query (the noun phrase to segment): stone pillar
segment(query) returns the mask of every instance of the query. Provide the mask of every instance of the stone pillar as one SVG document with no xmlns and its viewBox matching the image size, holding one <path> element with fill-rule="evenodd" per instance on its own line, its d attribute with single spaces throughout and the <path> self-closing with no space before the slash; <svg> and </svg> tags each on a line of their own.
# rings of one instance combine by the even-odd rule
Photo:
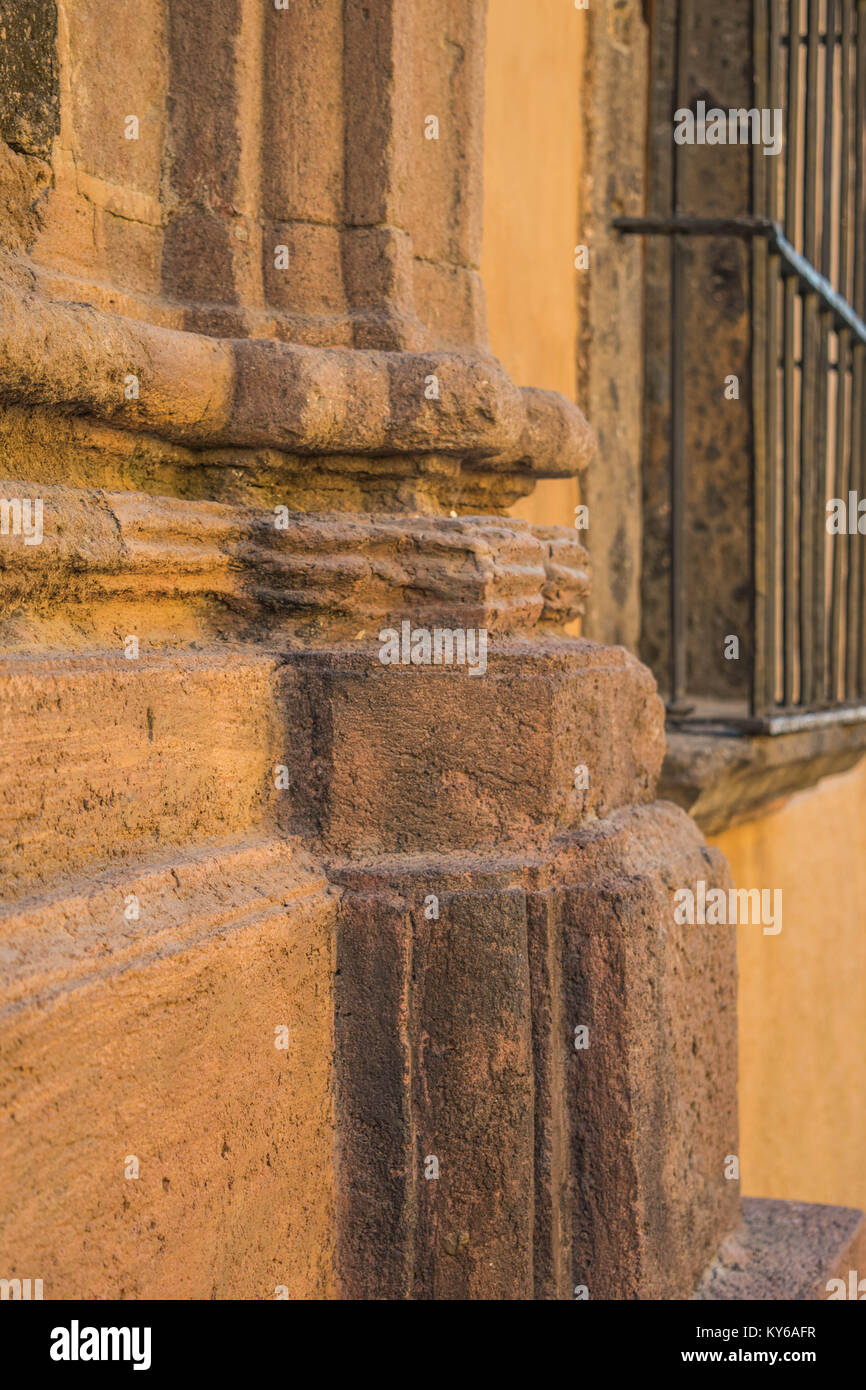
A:
<svg viewBox="0 0 866 1390">
<path fill-rule="evenodd" d="M 344 1293 L 358 1298 L 572 1298 L 576 1285 L 607 1299 L 688 1295 L 738 1215 L 737 1183 L 724 1180 L 725 1155 L 736 1152 L 734 941 L 727 929 L 673 926 L 670 885 L 703 879 L 725 883 L 725 867 L 680 811 L 649 801 L 662 747 L 662 715 L 651 679 L 631 657 L 586 643 L 538 638 L 531 642 L 495 641 L 485 679 L 412 667 L 376 674 L 367 653 L 316 672 L 314 702 L 328 735 L 305 762 L 324 774 L 328 808 L 318 823 L 332 881 L 341 887 L 336 1014 L 340 1264 Z M 573 790 L 576 760 L 591 768 L 589 791 Z"/>
<path fill-rule="evenodd" d="M 727 872 L 683 813 L 652 799 L 663 750 L 663 714 L 650 674 L 626 652 L 564 637 L 587 592 L 586 558 L 573 533 L 494 517 L 539 479 L 586 469 L 592 441 L 581 412 L 556 394 L 516 386 L 487 351 L 477 270 L 484 8 L 475 0 L 292 3 L 286 11 L 227 0 L 206 17 L 186 0 L 123 11 L 102 0 L 83 10 L 22 3 L 15 43 L 35 8 L 51 55 L 24 76 L 28 102 L 2 104 L 3 275 L 0 279 L 0 454 L 9 524 L 1 537 L 3 777 L 10 894 L 1 916 L 4 1112 L 2 1273 L 44 1279 L 46 1297 L 687 1297 L 739 1216 L 738 1186 L 724 1172 L 736 1149 L 734 948 L 729 930 L 675 925 L 671 894 L 697 880 L 725 885 Z M 381 659 L 403 626 L 475 642 L 463 663 Z"/>
</svg>

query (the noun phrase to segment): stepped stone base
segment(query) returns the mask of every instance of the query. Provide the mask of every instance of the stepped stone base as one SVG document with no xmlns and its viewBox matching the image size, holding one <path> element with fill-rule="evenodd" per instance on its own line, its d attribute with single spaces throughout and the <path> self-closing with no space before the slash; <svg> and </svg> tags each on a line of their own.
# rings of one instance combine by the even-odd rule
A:
<svg viewBox="0 0 866 1390">
<path fill-rule="evenodd" d="M 728 869 L 681 810 L 656 800 L 665 718 L 651 674 L 626 652 L 569 638 L 588 589 L 588 559 L 575 528 L 537 527 L 499 515 L 541 479 L 582 476 L 595 448 L 591 429 L 573 401 L 513 382 L 488 349 L 480 279 L 484 0 L 219 6 L 220 23 L 203 25 L 193 2 L 2 5 L 12 71 L 25 63 L 39 100 L 23 101 L 0 79 L 0 533 L 0 643 L 13 653 L 0 671 L 0 826 L 6 895 L 0 932 L 0 1278 L 42 1279 L 47 1298 L 161 1298 L 620 1299 L 686 1298 L 741 1216 L 738 1186 L 724 1171 L 737 1146 L 734 929 L 679 924 L 672 895 L 697 881 L 728 886 Z M 403 625 L 485 630 L 485 665 L 382 660 L 380 632 Z M 606 460 L 589 495 L 599 554 L 637 537 Z M 599 289 L 580 324 L 597 327 L 603 295 L 632 287 L 606 232 Z M 757 1239 L 750 1219 L 710 1284 L 726 1288 Z M 580 393 L 610 399 L 609 348 Z M 58 9 L 59 22 L 36 26 L 45 62 L 33 67 L 31 9 Z M 106 72 L 105 51 L 133 54 L 129 84 Z M 135 147 L 122 138 L 129 109 L 142 115 Z M 834 1262 L 828 1258 L 802 1275 L 813 1290 Z M 613 7 L 622 38 L 637 2 Z M 442 141 L 424 139 L 429 111 L 442 120 Z"/>
<path fill-rule="evenodd" d="M 16 812 L 7 836 L 8 883 L 19 896 L 0 915 L 0 1049 L 9 1060 L 0 1098 L 5 1127 L 0 1259 L 6 1277 L 42 1277 L 48 1298 L 131 1298 L 319 1298 L 570 1300 L 584 1286 L 592 1299 L 686 1299 L 716 1250 L 696 1297 L 819 1297 L 828 1278 L 853 1268 L 857 1213 L 805 1218 L 741 1216 L 737 1183 L 725 1179 L 726 1156 L 737 1152 L 734 934 L 731 929 L 676 924 L 672 893 L 699 880 L 728 887 L 727 868 L 680 809 L 652 799 L 662 752 L 662 711 L 649 673 L 621 650 L 549 635 L 491 638 L 484 681 L 459 670 L 381 666 L 375 641 L 308 650 L 145 651 L 136 663 L 102 653 L 11 657 L 3 671 L 6 778 Z M 589 787 L 575 790 L 574 764 L 592 768 Z M 275 794 L 274 764 L 290 769 L 289 787 Z M 277 1028 L 288 1028 L 287 1050 L 274 1046 Z"/>
<path fill-rule="evenodd" d="M 694 1294 L 694 1300 L 795 1301 L 820 1301 L 828 1298 L 828 1280 L 840 1278 L 848 1289 L 850 1270 L 858 1271 L 858 1278 L 866 1276 L 866 1216 L 852 1208 L 765 1199 L 744 1199 L 742 1224 L 727 1238 Z"/>
<path fill-rule="evenodd" d="M 676 926 L 670 910 L 670 885 L 703 876 L 726 884 L 726 867 L 677 808 L 658 803 L 625 810 L 561 837 L 548 853 L 413 855 L 330 865 L 329 876 L 343 888 L 337 934 L 336 1037 L 340 1153 L 338 1219 L 342 1293 L 351 1298 L 492 1299 L 572 1299 L 579 1284 L 594 1298 L 685 1298 L 706 1259 L 739 1218 L 738 1186 L 724 1177 L 725 1155 L 736 1151 L 736 1040 L 734 1030 L 734 939 L 729 929 Z M 575 1027 L 588 1028 L 588 1047 L 575 1048 Z M 431 1156 L 439 1165 L 434 1181 L 425 1169 Z M 425 915 L 432 894 L 438 916 Z"/>
</svg>

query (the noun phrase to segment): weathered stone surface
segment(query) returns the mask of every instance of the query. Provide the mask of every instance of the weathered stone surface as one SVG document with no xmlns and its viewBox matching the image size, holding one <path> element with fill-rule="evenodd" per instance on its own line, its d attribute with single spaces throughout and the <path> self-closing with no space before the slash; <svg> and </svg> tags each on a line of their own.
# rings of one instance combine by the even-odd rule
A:
<svg viewBox="0 0 866 1390">
<path fill-rule="evenodd" d="M 329 851 L 357 854 L 459 850 L 520 839 L 545 842 L 555 830 L 608 815 L 615 807 L 651 799 L 663 749 L 663 712 L 649 673 L 621 649 L 606 649 L 573 640 L 526 644 L 506 639 L 489 643 L 487 675 L 473 679 L 466 667 L 382 666 L 377 645 L 350 652 L 295 654 L 284 668 L 284 701 L 293 715 L 285 761 L 299 770 L 290 826 L 296 831 L 315 834 Z M 575 766 L 590 768 L 590 787 L 575 790 Z M 390 625 L 399 631 L 402 614 L 397 611 Z"/>
<path fill-rule="evenodd" d="M 723 882 L 725 870 L 679 810 L 652 802 L 663 753 L 663 713 L 651 675 L 628 653 L 562 637 L 586 593 L 586 557 L 574 534 L 475 514 L 505 509 L 537 479 L 581 473 L 594 442 L 581 410 L 557 393 L 519 387 L 489 353 L 479 273 L 484 4 L 474 0 L 291 3 L 286 10 L 228 0 L 206 23 L 193 0 L 124 10 L 105 0 L 60 7 L 56 51 L 60 114 L 35 117 L 24 153 L 0 150 L 0 449 L 9 497 L 45 501 L 45 539 L 29 549 L 14 532 L 0 546 L 5 634 L 18 648 L 3 667 L 0 754 L 10 899 L 0 915 L 3 1142 L 2 1274 L 43 1277 L 48 1296 L 204 1297 L 569 1298 L 585 1283 L 592 1297 L 687 1297 L 740 1213 L 722 1164 L 736 1148 L 733 942 L 730 931 L 674 925 L 671 892 L 697 878 Z M 490 628 L 486 672 L 380 663 L 379 630 L 403 625 Z M 607 16 L 613 43 L 627 49 L 629 4 Z M 585 1022 L 591 1047 L 576 1051 L 573 1029 Z"/>
<path fill-rule="evenodd" d="M 739 1220 L 738 1184 L 724 1178 L 725 1158 L 736 1151 L 736 1050 L 734 934 L 730 928 L 678 927 L 673 923 L 672 885 L 699 877 L 724 885 L 727 870 L 676 808 L 658 805 L 619 813 L 561 841 L 556 854 L 418 855 L 330 865 L 329 876 L 343 889 L 338 940 L 337 1049 L 341 1268 L 349 1297 L 573 1299 L 576 1286 L 586 1285 L 592 1298 L 686 1298 L 722 1238 Z M 575 1027 L 589 1026 L 589 1049 L 575 1050 Z M 425 1159 L 439 1160 L 439 1178 L 425 1176 Z"/>
<path fill-rule="evenodd" d="M 213 502 L 191 503 L 128 492 L 114 493 L 46 487 L 11 479 L 0 481 L 1 495 L 42 503 L 42 541 L 31 547 L 14 534 L 0 537 L 0 629 L 7 644 L 82 646 L 115 643 L 119 621 L 148 645 L 176 645 L 188 641 L 301 639 L 316 645 L 376 632 L 391 619 L 395 593 L 411 604 L 416 622 L 516 632 L 568 623 L 580 614 L 588 588 L 587 557 L 574 532 L 563 528 L 533 528 L 524 522 L 491 518 L 428 518 L 293 514 L 235 508 Z"/>
<path fill-rule="evenodd" d="M 752 531 L 755 519 L 749 469 L 753 458 L 752 389 L 762 370 L 760 360 L 752 360 L 752 315 L 760 316 L 760 275 L 751 285 L 751 247 L 736 238 L 690 237 L 681 250 L 688 289 L 682 308 L 681 344 L 686 364 L 684 429 L 688 476 L 685 523 L 685 574 L 682 581 L 688 597 L 687 662 L 691 695 L 747 701 L 754 649 L 750 595 L 761 580 L 753 574 Z M 751 6 L 737 2 L 716 13 L 707 5 L 694 7 L 684 70 L 675 78 L 677 6 L 674 0 L 655 0 L 653 19 L 655 54 L 648 136 L 651 148 L 647 209 L 652 215 L 670 215 L 673 160 L 677 160 L 677 210 L 686 217 L 743 216 L 758 206 L 757 180 L 768 174 L 773 158 L 762 159 L 763 170 L 747 146 L 674 145 L 670 113 L 680 105 L 675 86 L 677 79 L 689 106 L 702 97 L 710 107 L 749 108 L 753 103 L 756 60 Z M 663 689 L 669 673 L 671 362 L 671 238 L 650 236 L 646 241 L 645 447 L 643 453 L 643 544 L 641 562 L 641 657 L 657 672 Z M 739 378 L 739 399 L 725 400 L 725 377 L 731 372 Z M 740 636 L 740 660 L 725 659 L 725 637 Z"/>
<path fill-rule="evenodd" d="M 866 749 L 866 726 L 854 720 L 850 724 L 836 723 L 775 735 L 714 736 L 706 732 L 676 731 L 668 734 L 666 756 L 660 780 L 661 793 L 690 813 L 706 835 L 713 835 L 766 813 L 795 793 L 825 777 L 840 774 L 855 766 Z"/>
<path fill-rule="evenodd" d="M 574 1278 L 572 1239 L 573 1159 L 576 1136 L 571 1127 L 566 1109 L 567 1076 L 574 1059 L 574 1032 L 569 1028 L 562 974 L 563 953 L 562 901 L 556 876 L 529 864 L 527 877 L 533 888 L 526 898 L 528 959 L 529 963 L 533 1042 L 533 1298 L 540 1300 L 565 1300 L 573 1298 Z"/>
<path fill-rule="evenodd" d="M 168 846 L 200 845 L 265 827 L 272 821 L 273 769 L 280 740 L 274 713 L 274 661 L 258 654 L 189 654 L 178 662 L 142 654 L 136 662 L 122 656 L 9 660 L 2 671 L 0 775 L 6 789 L 0 819 L 5 891 L 7 898 L 46 890 L 55 879 L 121 859 L 132 860 Z"/>
<path fill-rule="evenodd" d="M 93 415 L 180 437 L 200 437 L 225 426 L 231 399 L 233 376 L 231 353 L 224 343 L 191 334 L 184 334 L 108 314 L 79 303 L 55 303 L 8 283 L 5 275 L 0 290 L 0 314 L 4 326 L 0 335 L 0 400 L 61 407 L 72 413 Z M 135 402 L 125 399 L 127 377 L 137 376 L 142 394 L 138 410 L 128 410 Z"/>
<path fill-rule="evenodd" d="M 359 1298 L 510 1299 L 532 1297 L 532 1102 L 531 1049 L 525 910 L 522 893 L 508 890 L 496 869 L 476 876 L 471 865 L 393 863 L 379 867 L 331 869 L 344 890 L 339 927 L 336 1029 L 339 1148 L 339 1256 L 343 1296 Z M 429 893 L 440 894 L 439 920 L 425 918 L 422 901 Z"/>
<path fill-rule="evenodd" d="M 320 875 L 286 843 L 264 842 L 162 860 L 71 884 L 67 891 L 0 914 L 4 983 L 0 999 L 0 1044 L 5 1060 L 0 1092 L 3 1138 L 0 1264 L 9 1277 L 40 1273 L 46 1299 L 272 1298 L 281 1284 L 292 1298 L 328 1297 L 333 1290 L 332 1036 L 333 904 Z M 140 919 L 126 922 L 123 903 L 131 892 L 139 896 Z M 288 1050 L 275 1048 L 275 1028 L 288 1027 Z M 139 1177 L 131 1177 L 130 1159 L 139 1160 Z"/>
<path fill-rule="evenodd" d="M 39 194 L 43 193 L 50 179 L 50 172 L 45 162 L 16 152 L 0 140 L 0 202 L 3 208 L 3 215 L 0 219 L 0 246 L 2 250 L 5 273 L 20 283 L 26 283 L 27 276 L 18 257 L 27 251 L 38 233 L 41 211 Z"/>
<path fill-rule="evenodd" d="M 861 1211 L 835 1206 L 752 1198 L 743 1201 L 743 1221 L 723 1243 L 716 1258 L 706 1271 L 693 1297 L 697 1300 L 761 1300 L 819 1301 L 829 1298 L 828 1281 L 841 1278 L 849 1297 L 851 1271 L 855 1271 L 858 1285 L 866 1265 L 866 1221 Z"/>
<path fill-rule="evenodd" d="M 233 234 L 244 227 L 233 215 L 235 201 L 241 202 L 242 135 L 239 118 L 245 65 L 238 63 L 235 55 L 241 38 L 242 6 L 238 0 L 226 0 L 203 25 L 200 8 L 187 0 L 177 0 L 166 8 L 169 95 L 165 199 L 171 204 L 163 236 L 161 263 L 162 286 L 166 296 L 195 305 L 235 305 L 241 298 L 246 243 Z M 186 312 L 186 326 L 210 329 L 215 313 Z M 206 123 L 200 118 L 205 103 L 211 117 Z"/>
<path fill-rule="evenodd" d="M 388 353 L 308 348 L 267 339 L 239 340 L 212 338 L 142 323 L 83 305 L 58 303 L 8 282 L 0 290 L 0 402 L 55 406 L 197 446 L 239 445 L 315 453 L 437 452 L 492 459 L 543 475 L 579 472 L 586 464 L 593 446 L 591 431 L 576 406 L 553 393 L 519 392 L 493 358 L 455 354 Z M 432 378 L 438 382 L 436 399 L 425 395 Z M 555 426 L 551 437 L 539 425 L 542 419 Z M 128 396 L 130 378 L 135 377 L 137 395 Z"/>
<path fill-rule="evenodd" d="M 736 928 L 675 924 L 673 892 L 703 879 L 708 885 L 731 886 L 724 857 L 708 848 L 684 815 L 666 802 L 647 807 L 625 810 L 568 838 L 569 848 L 556 863 L 563 898 L 562 1017 L 564 1035 L 580 1024 L 589 1028 L 589 1047 L 572 1055 L 567 1068 L 563 1133 L 573 1136 L 572 1242 L 575 1284 L 587 1286 L 591 1298 L 688 1298 L 709 1258 L 739 1217 L 739 1184 L 725 1176 L 726 1159 L 737 1152 Z"/>
<path fill-rule="evenodd" d="M 57 8 L 55 0 L 4 0 L 0 7 L 0 29 L 3 33 L 0 48 L 0 138 L 18 152 L 48 156 L 60 123 L 60 100 L 56 44 L 57 32 Z"/>
<path fill-rule="evenodd" d="M 644 303 L 646 238 L 623 236 L 612 227 L 614 217 L 643 215 L 647 194 L 646 103 L 634 99 L 635 92 L 645 90 L 649 74 L 650 28 L 641 0 L 623 0 L 618 5 L 590 6 L 582 19 L 586 26 L 586 44 L 580 82 L 583 126 L 580 181 L 579 240 L 590 249 L 590 268 L 577 274 L 578 312 L 578 398 L 598 434 L 601 466 L 588 472 L 580 497 L 589 509 L 589 542 L 599 561 L 599 576 L 583 631 L 590 639 L 637 648 L 641 624 L 641 563 L 643 508 L 636 504 L 642 488 L 642 392 L 635 387 L 644 375 L 643 307 Z M 658 370 L 662 364 L 647 363 L 646 371 Z"/>
</svg>

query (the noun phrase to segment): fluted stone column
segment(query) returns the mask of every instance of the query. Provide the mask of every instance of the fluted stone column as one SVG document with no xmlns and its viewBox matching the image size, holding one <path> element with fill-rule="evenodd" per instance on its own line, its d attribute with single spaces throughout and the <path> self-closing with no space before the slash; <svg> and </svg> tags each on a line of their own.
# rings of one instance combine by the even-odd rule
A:
<svg viewBox="0 0 866 1390">
<path fill-rule="evenodd" d="M 1 917 L 3 1050 L 15 1059 L 2 1098 L 8 1120 L 1 1170 L 9 1187 L 3 1236 L 4 1273 L 45 1277 L 46 1297 L 687 1298 L 739 1218 L 738 1184 L 725 1176 L 736 1149 L 735 975 L 731 929 L 676 926 L 671 896 L 679 886 L 727 882 L 687 816 L 653 799 L 663 749 L 663 714 L 650 673 L 623 650 L 596 646 L 567 635 L 587 591 L 586 559 L 574 532 L 532 527 L 500 515 L 540 477 L 569 476 L 590 466 L 591 433 L 580 412 L 557 394 L 517 386 L 489 354 L 478 270 L 484 7 L 479 0 L 22 6 L 10 47 L 26 70 L 24 10 L 38 9 L 47 57 L 22 79 L 32 98 L 23 106 L 4 93 L 0 179 L 6 196 L 0 277 L 0 453 L 3 497 L 43 507 L 39 544 L 12 530 L 0 538 L 4 639 L 1 743 L 10 893 Z M 486 661 L 385 664 L 386 633 L 404 626 L 480 635 Z"/>
</svg>

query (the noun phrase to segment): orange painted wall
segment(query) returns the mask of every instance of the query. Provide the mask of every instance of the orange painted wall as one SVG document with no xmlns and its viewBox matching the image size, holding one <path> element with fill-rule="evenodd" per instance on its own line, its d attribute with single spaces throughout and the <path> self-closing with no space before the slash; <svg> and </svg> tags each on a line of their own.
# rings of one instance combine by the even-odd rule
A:
<svg viewBox="0 0 866 1390">
<path fill-rule="evenodd" d="M 486 287 L 491 348 L 517 383 L 558 390 L 574 401 L 576 380 L 577 306 L 574 260 L 577 233 L 581 130 L 580 105 L 585 16 L 563 0 L 490 0 L 488 15 L 486 80 L 484 233 L 481 271 Z M 528 520 L 571 525 L 578 498 L 575 480 L 547 480 L 510 511 Z"/>
<path fill-rule="evenodd" d="M 791 798 L 778 812 L 719 836 L 713 842 L 727 855 L 739 886 L 783 889 L 783 927 L 778 936 L 764 936 L 758 928 L 739 928 L 739 994 L 741 1173 L 746 1194 L 866 1207 L 866 762 L 850 772 Z"/>
</svg>

